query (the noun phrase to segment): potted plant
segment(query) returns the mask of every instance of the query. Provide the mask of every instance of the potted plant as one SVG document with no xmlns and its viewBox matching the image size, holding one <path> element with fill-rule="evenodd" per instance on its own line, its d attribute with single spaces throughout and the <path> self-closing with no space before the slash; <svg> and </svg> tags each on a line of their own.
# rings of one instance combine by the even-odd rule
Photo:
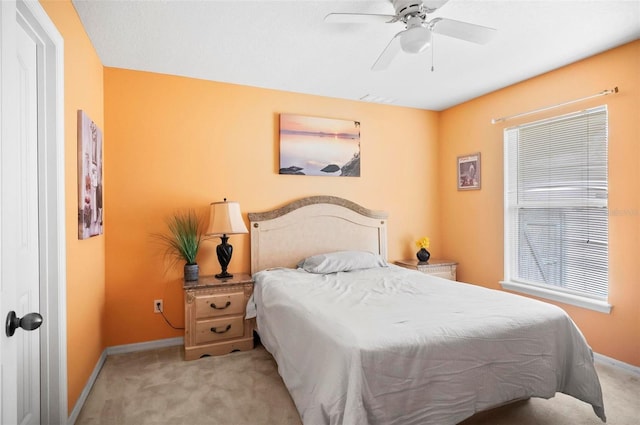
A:
<svg viewBox="0 0 640 425">
<path fill-rule="evenodd" d="M 156 234 L 156 236 L 165 246 L 165 256 L 171 259 L 172 263 L 185 261 L 184 270 L 184 281 L 194 281 L 198 280 L 199 272 L 199 267 L 196 261 L 196 257 L 203 237 L 201 221 L 193 209 L 185 212 L 176 212 L 167 220 L 167 224 L 169 231 L 167 234 Z"/>
</svg>

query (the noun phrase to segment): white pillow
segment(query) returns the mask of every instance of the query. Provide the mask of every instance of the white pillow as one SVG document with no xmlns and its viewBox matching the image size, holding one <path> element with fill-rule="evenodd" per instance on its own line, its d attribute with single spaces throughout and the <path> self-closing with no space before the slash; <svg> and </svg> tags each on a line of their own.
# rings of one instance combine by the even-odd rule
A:
<svg viewBox="0 0 640 425">
<path fill-rule="evenodd" d="M 301 268 L 310 273 L 323 274 L 372 268 L 383 267 L 389 266 L 380 256 L 370 252 L 360 251 L 340 251 L 316 255 L 307 258 L 303 260 L 298 264 L 298 268 Z"/>
</svg>

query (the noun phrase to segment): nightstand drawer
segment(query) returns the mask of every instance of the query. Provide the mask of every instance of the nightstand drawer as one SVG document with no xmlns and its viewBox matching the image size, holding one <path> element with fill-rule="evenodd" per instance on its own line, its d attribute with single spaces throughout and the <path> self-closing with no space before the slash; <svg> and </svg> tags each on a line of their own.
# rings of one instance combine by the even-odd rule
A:
<svg viewBox="0 0 640 425">
<path fill-rule="evenodd" d="M 394 262 L 398 265 L 405 268 L 416 270 L 423 273 L 451 280 L 457 280 L 457 263 L 453 261 L 432 259 L 428 262 L 425 263 L 417 261 L 417 259 L 406 259 Z"/>
<path fill-rule="evenodd" d="M 418 270 L 430 275 L 440 277 L 451 280 L 456 280 L 456 275 L 455 271 L 451 268 L 447 268 L 446 270 L 438 271 L 437 270 L 431 271 L 426 271 Z"/>
<path fill-rule="evenodd" d="M 196 296 L 195 304 L 196 306 L 196 319 L 200 319 L 210 317 L 214 317 L 226 315 L 243 314 L 245 307 L 244 303 L 245 297 L 244 292 L 234 292 L 230 293 L 225 293 L 201 296 Z"/>
<path fill-rule="evenodd" d="M 237 316 L 235 317 L 230 317 L 200 321 L 197 322 L 196 327 L 196 344 L 200 344 L 205 343 L 240 337 L 244 334 L 244 316 Z"/>
</svg>

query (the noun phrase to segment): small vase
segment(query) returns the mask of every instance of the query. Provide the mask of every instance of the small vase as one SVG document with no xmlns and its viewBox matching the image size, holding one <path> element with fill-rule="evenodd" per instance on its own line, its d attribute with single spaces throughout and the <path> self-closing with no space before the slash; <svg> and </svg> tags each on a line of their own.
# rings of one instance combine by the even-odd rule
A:
<svg viewBox="0 0 640 425">
<path fill-rule="evenodd" d="M 430 257 L 430 253 L 425 248 L 421 248 L 417 253 L 416 255 L 419 261 L 419 262 L 424 263 L 428 262 L 428 261 Z"/>
<path fill-rule="evenodd" d="M 198 264 L 185 264 L 184 269 L 184 280 L 188 282 L 195 281 L 197 281 L 199 277 L 199 268 Z"/>
</svg>

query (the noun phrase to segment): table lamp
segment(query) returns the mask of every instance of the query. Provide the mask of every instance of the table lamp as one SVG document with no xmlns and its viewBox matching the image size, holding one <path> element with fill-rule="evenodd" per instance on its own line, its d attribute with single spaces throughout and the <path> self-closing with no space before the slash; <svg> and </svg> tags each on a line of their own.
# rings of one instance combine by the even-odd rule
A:
<svg viewBox="0 0 640 425">
<path fill-rule="evenodd" d="M 214 276 L 219 279 L 224 279 L 233 277 L 233 275 L 227 272 L 227 267 L 232 257 L 233 249 L 232 245 L 228 244 L 228 235 L 237 234 L 246 234 L 248 231 L 242 217 L 238 202 L 228 201 L 225 197 L 223 202 L 215 202 L 210 204 L 210 219 L 208 228 L 206 232 L 206 236 L 217 236 L 221 237 L 221 242 L 216 249 L 217 256 L 222 270 L 220 274 Z"/>
</svg>

